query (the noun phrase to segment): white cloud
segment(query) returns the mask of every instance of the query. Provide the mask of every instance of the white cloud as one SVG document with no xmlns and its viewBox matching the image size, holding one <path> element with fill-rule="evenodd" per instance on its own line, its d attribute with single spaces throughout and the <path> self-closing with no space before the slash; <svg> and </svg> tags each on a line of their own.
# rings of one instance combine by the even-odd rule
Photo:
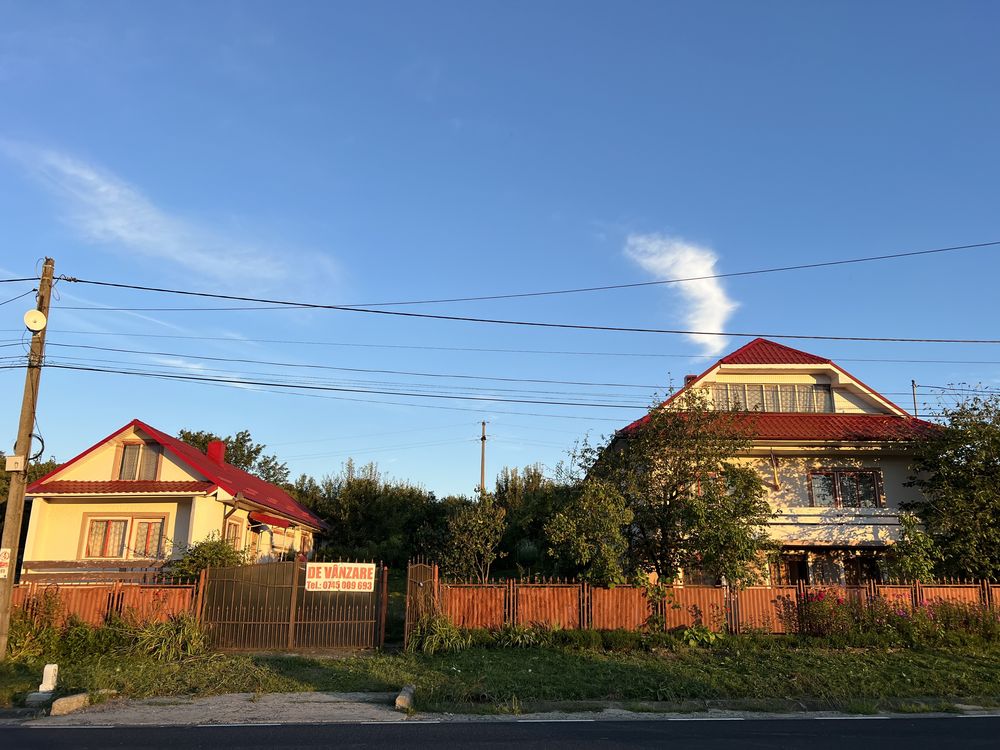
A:
<svg viewBox="0 0 1000 750">
<path fill-rule="evenodd" d="M 172 215 L 157 206 L 136 187 L 109 171 L 58 151 L 7 141 L 0 141 L 0 149 L 23 165 L 64 203 L 67 222 L 89 242 L 115 247 L 143 257 L 177 265 L 218 281 L 241 282 L 253 281 L 262 282 L 280 280 L 288 275 L 288 269 L 275 254 L 220 233 L 212 228 Z"/>
<path fill-rule="evenodd" d="M 655 234 L 629 234 L 624 251 L 625 255 L 657 279 L 687 278 L 715 275 L 717 257 L 712 250 L 678 238 Z M 684 320 L 689 328 L 696 331 L 723 331 L 729 318 L 739 305 L 729 297 L 718 279 L 699 279 L 666 286 L 679 292 L 688 306 Z M 705 354 L 717 355 L 725 348 L 726 340 L 723 336 L 693 334 L 688 337 L 701 346 Z"/>
</svg>

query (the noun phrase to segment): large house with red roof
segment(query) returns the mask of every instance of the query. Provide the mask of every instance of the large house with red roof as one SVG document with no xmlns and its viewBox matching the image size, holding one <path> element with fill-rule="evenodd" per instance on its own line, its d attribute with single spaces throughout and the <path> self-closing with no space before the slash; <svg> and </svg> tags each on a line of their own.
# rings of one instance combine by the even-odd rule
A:
<svg viewBox="0 0 1000 750">
<path fill-rule="evenodd" d="M 224 539 L 256 560 L 310 552 L 315 535 L 325 523 L 281 489 L 225 462 L 225 442 L 213 441 L 205 453 L 136 419 L 29 486 L 31 510 L 22 566 L 22 578 L 72 579 L 76 576 L 107 577 L 133 569 L 159 565 L 189 546 L 214 536 Z"/>
<path fill-rule="evenodd" d="M 772 583 L 852 583 L 880 576 L 881 562 L 899 535 L 899 503 L 920 498 L 917 489 L 908 486 L 911 446 L 934 429 L 934 425 L 914 417 L 828 359 L 759 338 L 717 361 L 700 375 L 687 376 L 683 387 L 662 405 L 668 409 L 689 389 L 702 389 L 714 408 L 751 412 L 752 449 L 738 460 L 756 466 L 766 486 L 774 515 L 769 524 L 769 534 L 780 547 L 780 557 L 767 570 Z M 623 437 L 641 424 L 641 420 L 619 432 Z"/>
</svg>

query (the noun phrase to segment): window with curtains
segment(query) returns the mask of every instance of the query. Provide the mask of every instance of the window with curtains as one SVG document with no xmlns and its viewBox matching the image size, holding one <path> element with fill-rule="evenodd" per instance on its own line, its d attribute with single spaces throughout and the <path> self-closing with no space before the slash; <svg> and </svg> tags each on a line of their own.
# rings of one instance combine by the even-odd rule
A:
<svg viewBox="0 0 1000 750">
<path fill-rule="evenodd" d="M 715 409 L 778 412 L 832 413 L 834 411 L 832 394 L 830 386 L 825 384 L 728 383 L 716 383 L 712 386 Z"/>
<path fill-rule="evenodd" d="M 91 519 L 89 523 L 87 539 L 85 550 L 85 557 L 92 558 L 122 558 L 125 554 L 125 546 L 129 521 L 125 519 Z"/>
<path fill-rule="evenodd" d="M 835 469 L 809 473 L 809 480 L 811 504 L 816 507 L 847 508 L 877 508 L 882 506 L 881 494 L 882 474 L 880 470 Z"/>
<path fill-rule="evenodd" d="M 157 479 L 157 473 L 161 451 L 161 447 L 155 444 L 137 443 L 125 443 L 122 447 L 121 457 L 119 467 L 118 478 L 122 480 L 153 480 Z"/>
<path fill-rule="evenodd" d="M 87 534 L 84 549 L 84 557 L 102 559 L 122 559 L 126 558 L 153 559 L 162 557 L 165 521 L 165 517 L 129 517 L 127 518 L 91 518 L 86 521 Z"/>
<path fill-rule="evenodd" d="M 164 523 L 162 518 L 146 518 L 134 520 L 134 535 L 131 553 L 132 557 L 141 558 L 159 558 L 162 553 L 163 528 Z"/>
</svg>

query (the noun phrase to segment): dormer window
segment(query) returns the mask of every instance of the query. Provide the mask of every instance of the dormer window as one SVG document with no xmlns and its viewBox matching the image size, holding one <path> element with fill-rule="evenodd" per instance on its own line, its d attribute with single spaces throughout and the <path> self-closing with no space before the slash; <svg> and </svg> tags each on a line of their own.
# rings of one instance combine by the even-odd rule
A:
<svg viewBox="0 0 1000 750">
<path fill-rule="evenodd" d="M 721 410 L 735 410 L 779 412 L 833 413 L 834 409 L 831 388 L 826 384 L 727 383 L 715 383 L 712 387 L 715 408 Z"/>
<path fill-rule="evenodd" d="M 123 444 L 118 471 L 118 480 L 156 480 L 161 449 L 160 445 L 145 443 L 136 442 Z"/>
</svg>

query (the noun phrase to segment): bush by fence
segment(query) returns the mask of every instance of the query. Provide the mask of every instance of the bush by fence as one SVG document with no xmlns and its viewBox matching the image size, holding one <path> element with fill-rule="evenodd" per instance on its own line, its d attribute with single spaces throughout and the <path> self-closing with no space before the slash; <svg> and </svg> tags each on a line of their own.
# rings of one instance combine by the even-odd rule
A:
<svg viewBox="0 0 1000 750">
<path fill-rule="evenodd" d="M 984 582 L 972 583 L 884 585 L 871 582 L 865 585 L 837 587 L 781 586 L 750 587 L 740 590 L 723 586 L 621 586 L 603 589 L 584 582 L 539 582 L 510 580 L 483 584 L 441 582 L 436 564 L 410 563 L 410 596 L 420 595 L 419 609 L 427 611 L 429 603 L 456 626 L 469 629 L 494 629 L 539 625 L 546 628 L 613 630 L 669 630 L 701 625 L 714 632 L 810 633 L 815 630 L 815 599 L 840 608 L 841 627 L 849 615 L 859 622 L 862 614 L 871 619 L 875 611 L 927 614 L 943 604 L 970 610 L 965 620 L 982 611 L 984 624 L 1000 616 L 1000 586 Z M 408 600 L 408 631 L 417 618 L 410 618 Z"/>
</svg>

